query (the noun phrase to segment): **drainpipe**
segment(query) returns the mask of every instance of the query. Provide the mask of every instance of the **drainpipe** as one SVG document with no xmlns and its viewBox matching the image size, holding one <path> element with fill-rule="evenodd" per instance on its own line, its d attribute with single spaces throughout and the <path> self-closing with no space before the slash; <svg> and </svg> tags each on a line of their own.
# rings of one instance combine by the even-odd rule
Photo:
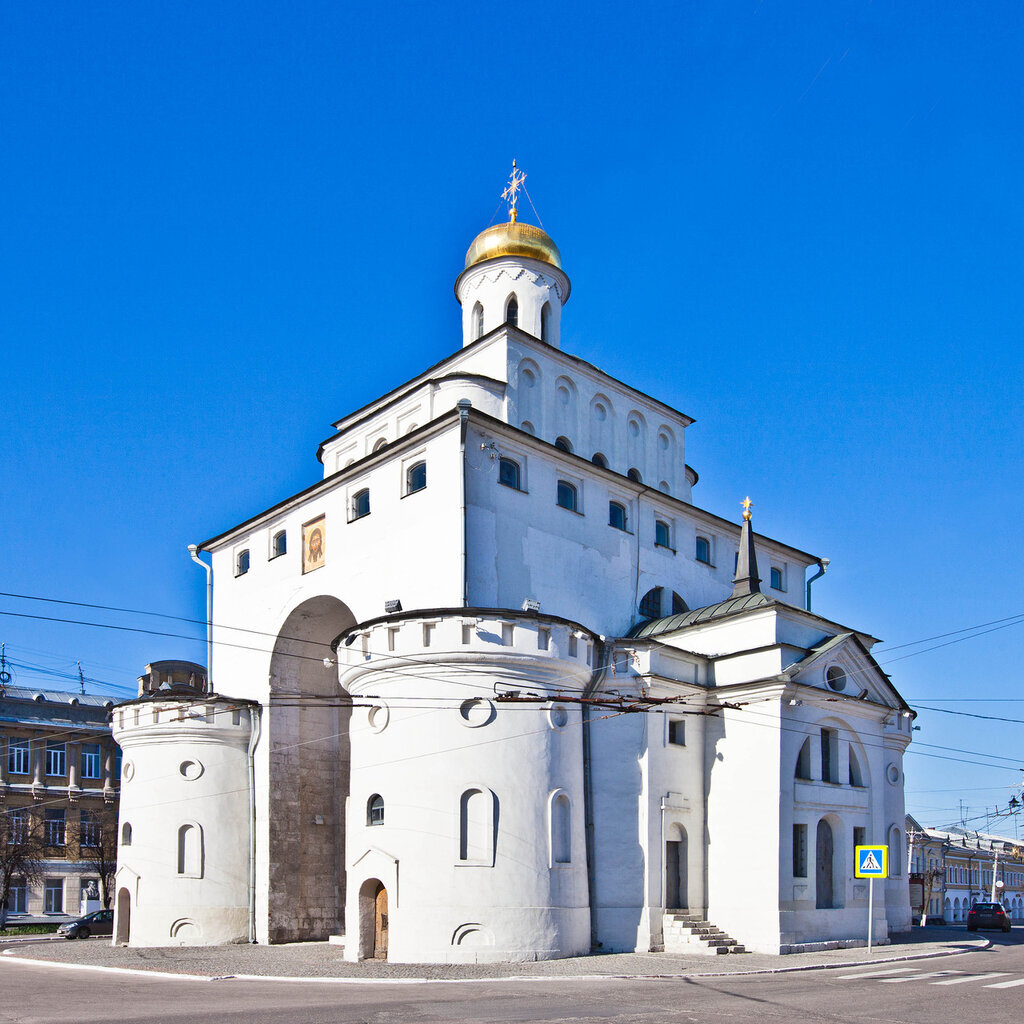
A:
<svg viewBox="0 0 1024 1024">
<path fill-rule="evenodd" d="M 811 611 L 811 589 L 813 582 L 824 575 L 830 563 L 830 559 L 826 558 L 822 558 L 818 560 L 819 570 L 815 575 L 808 579 L 806 586 L 806 610 Z"/>
<path fill-rule="evenodd" d="M 462 534 L 461 538 L 460 569 L 462 580 L 462 607 L 468 607 L 467 531 L 467 486 L 465 461 L 466 457 L 466 438 L 468 427 L 468 418 L 471 405 L 470 400 L 463 398 L 457 402 L 460 420 L 460 458 L 459 465 L 461 498 L 460 513 Z"/>
<path fill-rule="evenodd" d="M 584 701 L 581 706 L 582 721 L 585 833 L 586 861 L 591 944 L 591 949 L 596 950 L 598 946 L 596 916 L 596 884 L 594 858 L 595 843 L 594 838 L 594 824 L 590 706 Z M 584 699 L 591 697 L 602 685 L 607 673 L 607 649 L 602 642 L 595 642 L 594 653 L 596 667 L 589 682 L 582 695 Z"/>
<path fill-rule="evenodd" d="M 248 747 L 249 817 L 249 943 L 256 943 L 256 809 L 254 752 L 260 736 L 261 728 L 261 706 L 250 706 L 250 739 Z"/>
<path fill-rule="evenodd" d="M 207 578 L 206 601 L 207 649 L 207 665 L 206 686 L 207 692 L 213 692 L 212 681 L 212 662 L 213 650 L 212 627 L 212 566 L 200 559 L 197 553 L 197 545 L 191 543 L 188 548 L 192 560 L 198 565 L 205 570 Z"/>
</svg>

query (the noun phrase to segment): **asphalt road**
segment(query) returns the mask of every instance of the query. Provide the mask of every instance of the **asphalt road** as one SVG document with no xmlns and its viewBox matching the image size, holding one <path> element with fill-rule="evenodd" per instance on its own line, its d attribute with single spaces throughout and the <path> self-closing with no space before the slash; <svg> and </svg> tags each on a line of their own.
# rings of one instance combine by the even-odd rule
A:
<svg viewBox="0 0 1024 1024">
<path fill-rule="evenodd" d="M 1004 936 L 994 932 L 992 949 L 929 960 L 765 975 L 687 977 L 665 980 L 616 980 L 596 978 L 424 984 L 177 980 L 28 965 L 7 957 L 0 965 L 0 1022 L 26 1024 L 41 1022 L 246 1022 L 250 1024 L 419 1024 L 423 1022 L 571 1022 L 575 1024 L 648 1024 L 689 1021 L 713 1024 L 753 1021 L 846 1022 L 980 1022 L 984 1024 L 1018 1024 L 1024 1017 L 1024 932 Z"/>
</svg>

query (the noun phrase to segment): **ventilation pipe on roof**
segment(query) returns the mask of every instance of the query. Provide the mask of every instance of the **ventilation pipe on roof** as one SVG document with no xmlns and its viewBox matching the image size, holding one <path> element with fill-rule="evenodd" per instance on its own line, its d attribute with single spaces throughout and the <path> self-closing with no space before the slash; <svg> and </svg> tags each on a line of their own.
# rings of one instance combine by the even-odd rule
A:
<svg viewBox="0 0 1024 1024">
<path fill-rule="evenodd" d="M 811 587 L 814 581 L 818 579 L 825 574 L 830 563 L 830 559 L 826 558 L 822 558 L 818 560 L 819 570 L 815 575 L 808 579 L 806 586 L 806 610 L 811 611 Z"/>
</svg>

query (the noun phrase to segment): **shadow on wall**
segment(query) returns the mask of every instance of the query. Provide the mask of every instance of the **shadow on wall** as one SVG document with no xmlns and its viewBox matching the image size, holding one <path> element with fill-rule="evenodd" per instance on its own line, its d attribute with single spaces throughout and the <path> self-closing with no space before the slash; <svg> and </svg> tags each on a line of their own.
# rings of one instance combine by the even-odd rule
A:
<svg viewBox="0 0 1024 1024">
<path fill-rule="evenodd" d="M 323 659 L 331 656 L 330 642 L 356 621 L 349 607 L 334 597 L 322 596 L 304 601 L 287 616 L 275 643 L 270 666 L 270 705 L 266 711 L 265 734 L 270 745 L 269 846 L 269 904 L 268 939 L 272 942 L 324 939 L 343 930 L 345 881 L 344 795 L 348 792 L 350 756 L 348 730 L 351 709 L 339 707 L 337 701 L 296 701 L 295 697 L 337 697 L 341 694 L 335 666 L 324 666 Z"/>
</svg>

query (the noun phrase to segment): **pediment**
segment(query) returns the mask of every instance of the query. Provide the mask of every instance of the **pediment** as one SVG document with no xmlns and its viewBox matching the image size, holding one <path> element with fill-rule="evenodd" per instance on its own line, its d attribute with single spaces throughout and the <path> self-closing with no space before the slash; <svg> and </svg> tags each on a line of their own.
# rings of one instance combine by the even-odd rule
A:
<svg viewBox="0 0 1024 1024">
<path fill-rule="evenodd" d="M 785 674 L 794 682 L 815 687 L 835 696 L 862 700 L 903 710 L 909 709 L 887 676 L 854 632 L 846 632 L 829 637 L 801 658 L 784 669 Z"/>
</svg>

